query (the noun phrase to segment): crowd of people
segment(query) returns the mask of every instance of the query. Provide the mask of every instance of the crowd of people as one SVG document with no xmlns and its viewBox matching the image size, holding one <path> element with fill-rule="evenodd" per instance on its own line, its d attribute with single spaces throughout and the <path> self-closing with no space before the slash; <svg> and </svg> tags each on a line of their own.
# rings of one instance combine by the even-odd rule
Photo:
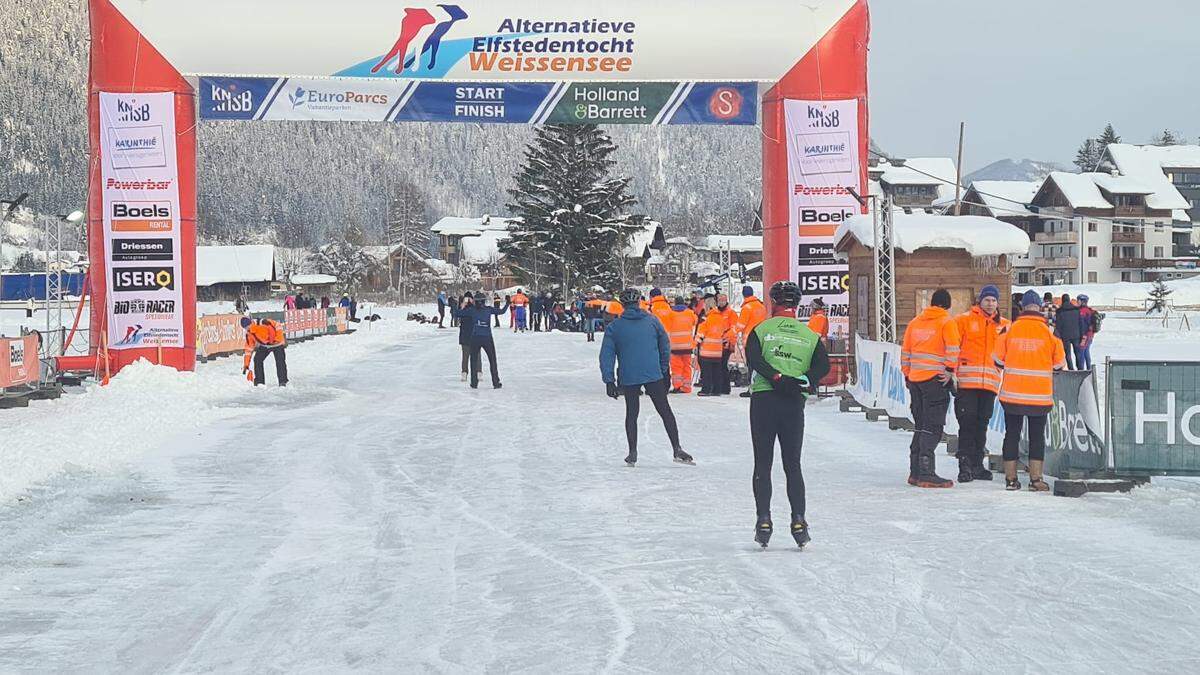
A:
<svg viewBox="0 0 1200 675">
<path fill-rule="evenodd" d="M 1054 335 L 1062 341 L 1067 361 L 1067 370 L 1090 370 L 1092 366 L 1091 350 L 1096 334 L 1100 332 L 1105 315 L 1089 306 L 1089 295 L 1079 294 L 1073 303 L 1071 296 L 1065 293 L 1056 299 L 1050 292 L 1046 292 L 1041 297 L 1042 313 Z M 1024 311 L 1022 307 L 1022 294 L 1014 294 L 1012 300 L 1011 317 L 1013 321 Z"/>
</svg>

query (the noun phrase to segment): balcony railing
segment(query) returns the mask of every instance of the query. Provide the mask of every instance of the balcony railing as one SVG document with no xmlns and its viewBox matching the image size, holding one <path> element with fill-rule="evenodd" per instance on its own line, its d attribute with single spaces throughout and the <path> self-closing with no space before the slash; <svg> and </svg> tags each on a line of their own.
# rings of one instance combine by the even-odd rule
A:
<svg viewBox="0 0 1200 675">
<path fill-rule="evenodd" d="M 1042 242 L 1051 243 L 1072 243 L 1077 241 L 1077 232 L 1073 230 L 1068 231 L 1058 231 L 1035 233 L 1035 242 L 1042 243 Z"/>
<path fill-rule="evenodd" d="M 1035 269 L 1073 269 L 1078 267 L 1078 259 L 1071 257 L 1059 257 L 1057 258 L 1038 258 L 1034 260 L 1034 265 Z"/>
<path fill-rule="evenodd" d="M 1123 206 L 1119 205 L 1114 207 L 1114 215 L 1117 217 L 1144 216 L 1146 213 L 1146 207 L 1142 205 L 1132 206 Z"/>
<path fill-rule="evenodd" d="M 1111 237 L 1111 241 L 1115 243 L 1145 243 L 1145 236 L 1144 231 L 1123 232 L 1113 231 Z"/>
<path fill-rule="evenodd" d="M 1115 269 L 1142 269 L 1164 267 L 1173 267 L 1175 263 L 1172 259 L 1134 258 L 1113 258 L 1111 266 Z"/>
</svg>

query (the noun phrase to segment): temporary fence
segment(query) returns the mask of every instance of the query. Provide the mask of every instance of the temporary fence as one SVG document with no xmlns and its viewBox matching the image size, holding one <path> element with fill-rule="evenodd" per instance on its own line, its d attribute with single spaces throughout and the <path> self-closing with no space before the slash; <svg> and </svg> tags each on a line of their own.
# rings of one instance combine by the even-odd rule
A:
<svg viewBox="0 0 1200 675">
<path fill-rule="evenodd" d="M 338 307 L 254 313 L 247 315 L 255 319 L 269 319 L 282 323 L 288 340 L 302 340 L 323 335 L 341 334 L 350 331 L 346 308 Z M 243 314 L 218 314 L 199 317 L 197 324 L 197 356 L 207 359 L 243 351 L 245 343 L 245 331 L 240 325 Z"/>
<path fill-rule="evenodd" d="M 1110 359 L 1105 362 L 1106 373 L 1108 447 L 1112 449 L 1113 470 L 1119 474 L 1200 476 L 1200 361 L 1143 361 Z"/>
</svg>

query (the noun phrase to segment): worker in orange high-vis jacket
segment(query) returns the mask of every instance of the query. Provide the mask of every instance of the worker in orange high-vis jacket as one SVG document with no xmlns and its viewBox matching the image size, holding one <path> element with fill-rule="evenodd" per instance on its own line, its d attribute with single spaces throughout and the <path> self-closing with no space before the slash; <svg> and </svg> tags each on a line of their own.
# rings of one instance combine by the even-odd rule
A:
<svg viewBox="0 0 1200 675">
<path fill-rule="evenodd" d="M 690 394 L 693 389 L 693 375 L 692 360 L 696 342 L 695 332 L 697 325 L 697 317 L 687 305 L 682 297 L 677 297 L 663 323 L 670 341 L 670 367 L 672 386 L 670 393 L 681 393 Z"/>
<path fill-rule="evenodd" d="M 248 376 L 253 359 L 253 382 L 256 386 L 265 384 L 264 361 L 268 355 L 273 355 L 275 363 L 279 386 L 286 386 L 288 382 L 288 374 L 286 362 L 286 338 L 283 326 L 272 319 L 253 319 L 244 316 L 241 320 L 241 325 L 246 331 L 246 336 L 243 369 L 243 374 Z"/>
<path fill-rule="evenodd" d="M 698 353 L 701 370 L 701 387 L 700 396 L 719 396 L 729 392 L 724 389 L 728 379 L 728 373 L 721 374 L 721 370 L 728 357 L 726 353 L 735 342 L 736 338 L 733 329 L 723 314 L 715 309 L 708 311 L 697 331 Z"/>
<path fill-rule="evenodd" d="M 1048 491 L 1049 487 L 1043 479 L 1047 417 L 1054 407 L 1053 388 L 1053 373 L 1066 367 L 1067 363 L 1062 341 L 1055 337 L 1043 313 L 1043 302 L 1032 289 L 1022 296 L 1022 312 L 997 342 L 994 355 L 995 364 L 1003 371 L 999 394 L 1005 417 L 1006 429 L 1003 447 L 1003 457 L 1007 490 L 1018 490 L 1022 487 L 1017 479 L 1017 462 L 1019 455 L 1019 444 L 1026 419 L 1029 427 L 1029 490 L 1034 491 Z"/>
<path fill-rule="evenodd" d="M 663 294 L 661 290 L 657 288 L 653 288 L 650 292 L 650 300 L 648 310 L 655 317 L 665 326 L 667 317 L 672 313 L 672 308 L 671 304 Z"/>
<path fill-rule="evenodd" d="M 828 338 L 829 328 L 829 323 L 826 306 L 824 302 L 821 298 L 815 298 L 811 304 L 811 314 L 807 324 L 808 328 L 819 335 L 823 339 Z"/>
<path fill-rule="evenodd" d="M 740 319 L 738 315 L 729 304 L 729 297 L 725 294 L 718 294 L 717 299 L 717 306 L 715 311 L 720 314 L 726 324 L 728 339 L 723 352 L 721 366 L 718 372 L 721 378 L 718 385 L 720 393 L 724 395 L 731 394 L 731 383 L 729 375 L 729 361 L 738 344 L 738 328 Z"/>
<path fill-rule="evenodd" d="M 512 296 L 510 303 L 513 309 L 513 317 L 514 321 L 513 330 L 523 332 L 527 330 L 528 324 L 528 314 L 530 303 L 529 297 L 519 288 L 516 293 Z"/>
<path fill-rule="evenodd" d="M 953 481 L 941 478 L 936 473 L 935 451 L 942 439 L 946 416 L 949 408 L 954 375 L 959 360 L 961 339 L 955 322 L 948 312 L 951 306 L 951 295 L 944 289 L 937 289 L 932 296 L 931 305 L 909 323 L 905 332 L 901 355 L 902 372 L 905 376 L 910 396 L 910 406 L 915 428 L 910 448 L 910 467 L 909 484 L 929 488 L 953 488 Z"/>
<path fill-rule="evenodd" d="M 1000 370 L 994 365 L 993 356 L 997 340 L 1010 324 L 999 312 L 1000 289 L 993 285 L 986 285 L 980 292 L 977 303 L 969 311 L 957 316 L 955 321 L 962 340 L 959 362 L 956 372 L 957 385 L 954 398 L 954 410 L 959 426 L 957 456 L 959 466 L 958 483 L 964 483 L 979 480 L 993 480 L 993 475 L 985 466 L 987 431 L 993 412 L 1001 378 Z"/>
<path fill-rule="evenodd" d="M 744 351 L 746 342 L 751 333 L 760 323 L 768 318 L 768 312 L 763 302 L 754 295 L 753 287 L 747 285 L 742 288 L 743 302 L 738 321 L 738 340 Z M 749 380 L 753 378 L 748 378 L 747 390 L 739 395 L 744 398 L 750 398 L 751 394 Z"/>
</svg>

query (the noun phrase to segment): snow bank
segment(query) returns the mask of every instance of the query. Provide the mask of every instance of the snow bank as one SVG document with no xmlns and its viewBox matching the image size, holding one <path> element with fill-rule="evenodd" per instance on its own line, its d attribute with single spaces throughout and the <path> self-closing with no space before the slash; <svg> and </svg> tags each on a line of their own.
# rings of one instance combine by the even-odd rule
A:
<svg viewBox="0 0 1200 675">
<path fill-rule="evenodd" d="M 236 357 L 199 365 L 195 373 L 184 373 L 142 361 L 127 367 L 104 388 L 94 384 L 54 401 L 33 401 L 28 409 L 0 410 L 0 502 L 4 502 L 57 475 L 79 471 L 106 473 L 121 472 L 149 451 L 166 447 L 168 441 L 189 430 L 229 417 L 260 412 L 259 406 L 283 399 L 338 395 L 316 383 L 322 376 L 342 370 L 382 346 L 430 332 L 429 326 L 403 321 L 407 311 L 432 311 L 429 306 L 380 309 L 386 320 L 371 325 L 359 324 L 359 330 L 352 335 L 327 337 L 288 347 L 288 363 L 292 384 L 287 388 L 249 386 L 241 373 L 241 360 Z M 268 376 L 273 382 L 273 370 L 268 363 Z"/>
<path fill-rule="evenodd" d="M 977 216 L 947 216 L 924 214 L 896 214 L 894 218 L 895 248 L 911 253 L 923 248 L 952 248 L 965 250 L 975 257 L 994 255 L 1022 255 L 1028 252 L 1030 241 L 1028 235 L 1019 228 L 991 217 Z M 835 246 L 840 248 L 845 238 L 852 237 L 869 248 L 874 246 L 874 218 L 868 214 L 852 217 L 840 225 L 834 236 Z"/>
<path fill-rule="evenodd" d="M 1030 287 L 1039 293 L 1050 292 L 1053 296 L 1058 297 L 1065 293 L 1074 298 L 1081 294 L 1089 295 L 1089 305 L 1101 307 L 1141 307 L 1143 300 L 1147 298 L 1153 284 L 1147 283 L 1118 282 L 1116 283 L 1061 285 Z M 1168 300 L 1178 306 L 1200 306 L 1200 276 L 1188 279 L 1167 281 L 1167 287 L 1173 291 Z"/>
</svg>

